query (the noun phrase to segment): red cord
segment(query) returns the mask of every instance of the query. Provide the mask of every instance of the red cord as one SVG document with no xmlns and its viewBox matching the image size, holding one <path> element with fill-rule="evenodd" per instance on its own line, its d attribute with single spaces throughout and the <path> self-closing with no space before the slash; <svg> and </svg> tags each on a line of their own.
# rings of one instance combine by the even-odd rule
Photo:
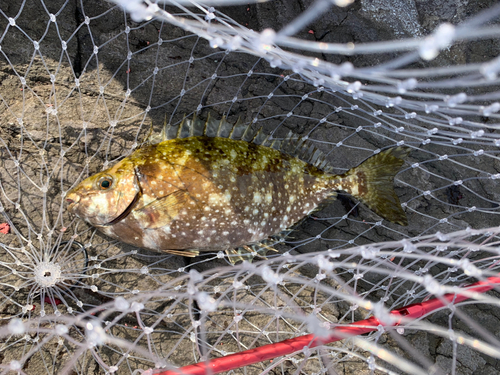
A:
<svg viewBox="0 0 500 375">
<path fill-rule="evenodd" d="M 259 347 L 241 352 L 182 367 L 177 369 L 158 372 L 154 375 L 210 375 L 231 370 L 301 351 L 306 347 L 311 348 L 344 339 L 351 336 L 355 336 L 377 330 L 377 326 L 399 326 L 403 319 L 417 319 L 449 304 L 455 304 L 471 298 L 470 293 L 484 293 L 494 288 L 495 285 L 500 284 L 500 276 L 488 278 L 484 281 L 480 281 L 463 288 L 464 292 L 456 294 L 448 294 L 420 303 L 413 304 L 390 312 L 395 319 L 393 324 L 384 324 L 374 317 L 334 328 L 328 337 L 320 338 L 310 334 Z"/>
</svg>

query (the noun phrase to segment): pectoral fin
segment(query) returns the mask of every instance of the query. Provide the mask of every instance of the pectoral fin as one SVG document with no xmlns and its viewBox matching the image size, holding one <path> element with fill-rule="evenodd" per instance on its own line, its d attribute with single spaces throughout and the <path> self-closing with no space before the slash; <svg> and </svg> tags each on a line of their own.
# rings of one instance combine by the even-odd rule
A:
<svg viewBox="0 0 500 375">
<path fill-rule="evenodd" d="M 178 216 L 181 210 L 188 210 L 193 206 L 189 204 L 192 200 L 187 191 L 181 190 L 174 191 L 176 192 L 155 200 L 139 209 L 134 211 L 133 215 L 141 224 L 144 229 L 154 229 L 169 226 Z"/>
</svg>

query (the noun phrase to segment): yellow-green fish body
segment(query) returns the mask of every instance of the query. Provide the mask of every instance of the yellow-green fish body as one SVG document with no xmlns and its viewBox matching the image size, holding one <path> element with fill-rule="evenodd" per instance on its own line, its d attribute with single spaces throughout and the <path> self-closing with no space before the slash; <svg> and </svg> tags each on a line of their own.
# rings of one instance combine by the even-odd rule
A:
<svg viewBox="0 0 500 375">
<path fill-rule="evenodd" d="M 346 191 L 367 204 L 372 210 L 392 221 L 405 225 L 406 217 L 393 190 L 393 178 L 401 166 L 407 151 L 399 148 L 382 152 L 342 175 L 333 175 L 319 168 L 326 165 L 324 161 L 309 163 L 292 154 L 304 153 L 308 157 L 318 159 L 319 154 L 310 148 L 307 142 L 295 137 L 279 143 L 252 133 L 252 142 L 243 139 L 249 137 L 246 130 L 241 136 L 234 136 L 235 128 L 226 136 L 206 136 L 211 132 L 215 135 L 225 132 L 221 127 L 229 128 L 224 119 L 219 122 L 208 120 L 205 124 L 196 119 L 185 121 L 178 130 L 177 136 L 188 126 L 183 138 L 178 137 L 142 147 L 109 169 L 89 177 L 67 194 L 68 209 L 109 236 L 135 246 L 194 257 L 200 251 L 231 250 L 258 243 L 288 228 L 315 209 L 327 197 L 335 196 L 337 190 Z M 294 152 L 285 153 L 286 146 Z"/>
</svg>

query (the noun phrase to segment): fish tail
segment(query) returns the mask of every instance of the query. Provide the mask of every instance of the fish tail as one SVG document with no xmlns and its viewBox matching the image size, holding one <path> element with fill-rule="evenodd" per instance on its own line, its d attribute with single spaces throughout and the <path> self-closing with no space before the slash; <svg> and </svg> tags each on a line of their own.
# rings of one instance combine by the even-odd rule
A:
<svg viewBox="0 0 500 375">
<path fill-rule="evenodd" d="M 408 154 L 411 149 L 404 147 L 396 147 L 384 151 L 369 158 L 356 167 L 350 170 L 342 176 L 341 189 L 346 191 L 362 202 L 378 215 L 394 223 L 406 226 L 408 222 L 406 215 L 401 206 L 399 199 L 394 190 L 394 178 L 404 163 L 404 159 Z"/>
</svg>

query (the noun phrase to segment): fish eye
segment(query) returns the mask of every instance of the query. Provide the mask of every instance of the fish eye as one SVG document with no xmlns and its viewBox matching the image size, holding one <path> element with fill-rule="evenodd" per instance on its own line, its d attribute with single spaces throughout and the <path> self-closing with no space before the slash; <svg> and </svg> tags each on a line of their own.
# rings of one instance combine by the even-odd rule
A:
<svg viewBox="0 0 500 375">
<path fill-rule="evenodd" d="M 110 188 L 112 184 L 113 181 L 111 177 L 105 176 L 107 177 L 102 177 L 98 182 L 98 187 L 102 190 L 106 190 Z"/>
</svg>

